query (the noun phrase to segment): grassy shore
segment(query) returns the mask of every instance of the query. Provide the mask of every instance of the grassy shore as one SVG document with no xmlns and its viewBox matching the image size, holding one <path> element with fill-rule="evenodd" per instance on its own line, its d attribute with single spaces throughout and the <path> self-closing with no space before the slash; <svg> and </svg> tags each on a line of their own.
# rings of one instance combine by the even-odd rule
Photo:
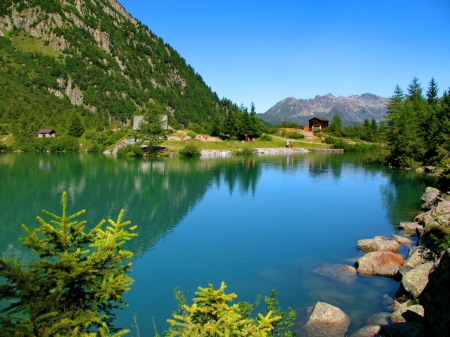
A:
<svg viewBox="0 0 450 337">
<path fill-rule="evenodd" d="M 227 150 L 231 151 L 235 150 L 239 150 L 247 148 L 284 148 L 286 144 L 286 139 L 293 140 L 294 142 L 294 147 L 299 148 L 303 148 L 313 150 L 323 148 L 330 148 L 331 144 L 321 143 L 319 139 L 309 140 L 295 140 L 287 138 L 273 137 L 273 141 L 261 141 L 257 140 L 250 142 L 246 142 L 230 140 L 207 140 L 207 141 L 198 139 L 180 140 L 166 140 L 160 145 L 165 147 L 170 151 L 177 152 L 188 144 L 191 144 L 202 150 Z"/>
</svg>

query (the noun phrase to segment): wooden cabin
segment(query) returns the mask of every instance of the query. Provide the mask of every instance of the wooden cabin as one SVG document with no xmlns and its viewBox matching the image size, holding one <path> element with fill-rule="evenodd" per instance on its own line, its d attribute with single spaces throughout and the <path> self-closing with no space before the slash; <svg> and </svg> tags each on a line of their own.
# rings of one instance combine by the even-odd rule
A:
<svg viewBox="0 0 450 337">
<path fill-rule="evenodd" d="M 323 118 L 314 117 L 314 118 L 309 119 L 309 128 L 312 130 L 310 131 L 325 129 L 323 128 L 328 128 L 329 121 L 327 119 Z"/>
</svg>

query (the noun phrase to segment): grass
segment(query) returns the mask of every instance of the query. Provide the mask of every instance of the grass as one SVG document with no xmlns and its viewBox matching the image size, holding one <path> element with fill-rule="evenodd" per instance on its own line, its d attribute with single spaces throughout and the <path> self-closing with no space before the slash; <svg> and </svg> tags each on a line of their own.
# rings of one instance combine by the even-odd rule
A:
<svg viewBox="0 0 450 337">
<path fill-rule="evenodd" d="M 173 151 L 177 151 L 188 144 L 192 144 L 203 150 L 239 150 L 251 148 L 285 148 L 286 141 L 274 138 L 274 140 L 269 142 L 257 140 L 253 142 L 244 143 L 240 141 L 233 141 L 229 140 L 223 141 L 203 141 L 195 139 L 184 141 L 167 140 L 160 145 L 164 146 Z M 306 141 L 294 141 L 294 146 L 297 148 L 314 149 L 325 148 L 329 148 L 331 145 L 322 143 Z"/>
<path fill-rule="evenodd" d="M 43 41 L 40 39 L 25 35 L 25 32 L 21 32 L 11 38 L 11 43 L 15 48 L 27 53 L 32 53 L 37 52 L 56 58 L 61 55 L 59 51 L 55 50 L 50 47 L 44 45 Z"/>
</svg>

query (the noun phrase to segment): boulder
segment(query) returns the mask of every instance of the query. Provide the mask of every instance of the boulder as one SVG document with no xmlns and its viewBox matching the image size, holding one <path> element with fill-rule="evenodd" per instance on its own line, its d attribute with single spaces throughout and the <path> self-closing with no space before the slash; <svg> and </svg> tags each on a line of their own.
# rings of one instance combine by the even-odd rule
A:
<svg viewBox="0 0 450 337">
<path fill-rule="evenodd" d="M 356 274 L 351 272 L 347 271 L 348 266 L 337 264 L 322 263 L 312 270 L 314 274 L 322 276 L 337 282 L 345 284 L 350 284 L 354 282 L 356 278 Z"/>
<path fill-rule="evenodd" d="M 401 222 L 397 229 L 399 229 L 407 234 L 408 234 L 412 235 L 416 233 L 417 226 L 419 226 L 419 223 L 417 222 Z"/>
<path fill-rule="evenodd" d="M 391 312 L 380 312 L 374 314 L 369 317 L 369 322 L 376 325 L 384 325 L 392 323 L 390 319 Z"/>
<path fill-rule="evenodd" d="M 366 252 L 383 251 L 389 251 L 393 252 L 398 251 L 399 247 L 399 245 L 397 241 L 393 240 L 386 240 L 384 237 L 378 236 L 371 239 L 367 239 L 359 240 L 357 243 L 357 248 L 362 251 Z"/>
<path fill-rule="evenodd" d="M 382 304 L 384 309 L 390 311 L 390 312 L 394 311 L 394 305 L 393 307 L 394 300 L 389 295 L 385 294 L 382 297 Z"/>
<path fill-rule="evenodd" d="M 400 323 L 380 326 L 380 329 L 378 333 L 381 336 L 410 337 L 421 337 L 425 336 L 425 327 L 423 324 L 411 322 L 404 323 Z M 446 335 L 441 335 L 444 336 Z"/>
<path fill-rule="evenodd" d="M 393 277 L 397 274 L 399 269 L 404 261 L 403 256 L 387 251 L 378 251 L 374 252 L 370 252 L 361 258 L 356 262 L 356 267 L 359 273 L 365 275 L 377 275 L 389 277 Z"/>
<path fill-rule="evenodd" d="M 425 246 L 431 250 L 433 251 L 437 251 L 438 247 L 436 243 L 434 238 L 435 236 L 439 238 L 443 237 L 446 233 L 448 228 L 444 225 L 442 225 L 435 221 L 433 221 L 427 224 L 419 238 L 418 245 L 421 246 Z"/>
<path fill-rule="evenodd" d="M 340 309 L 324 302 L 317 302 L 309 319 L 305 327 L 308 336 L 311 337 L 327 336 L 334 337 L 343 337 L 345 334 L 352 319 Z"/>
<path fill-rule="evenodd" d="M 450 213 L 450 201 L 448 200 L 444 200 L 446 201 L 442 201 L 438 202 L 437 206 L 436 207 L 436 212 L 438 212 L 440 214 L 445 214 Z"/>
<path fill-rule="evenodd" d="M 391 314 L 390 317 L 393 323 L 415 322 L 418 323 L 424 324 L 424 308 L 420 305 L 413 305 L 411 306 L 407 306 L 396 311 Z"/>
<path fill-rule="evenodd" d="M 425 318 L 430 327 L 431 331 L 430 335 L 439 336 L 448 336 L 450 329 L 450 315 L 448 314 L 449 310 L 450 296 L 450 249 L 444 252 L 438 262 L 436 267 L 429 273 L 429 281 L 419 298 L 421 304 L 425 310 Z"/>
<path fill-rule="evenodd" d="M 400 268 L 399 270 L 400 274 L 404 275 L 411 270 L 424 263 L 431 260 L 433 254 L 430 250 L 420 246 L 413 246 L 415 247 L 411 247 L 408 253 L 408 256 L 404 263 Z"/>
<path fill-rule="evenodd" d="M 380 329 L 380 326 L 378 325 L 369 325 L 362 328 L 361 328 L 350 335 L 350 337 L 364 337 L 373 336 L 379 333 Z"/>
<path fill-rule="evenodd" d="M 424 226 L 428 224 L 429 222 L 433 221 L 433 217 L 430 210 L 429 212 L 422 213 L 418 215 L 414 218 L 414 222 Z"/>
<path fill-rule="evenodd" d="M 440 193 L 441 192 L 437 189 L 432 187 L 427 187 L 424 193 L 421 197 L 421 200 L 425 202 L 425 204 L 431 205 L 435 204 L 436 201 Z"/>
<path fill-rule="evenodd" d="M 414 243 L 413 242 L 413 241 L 403 236 L 395 235 L 394 236 L 393 234 L 392 239 L 400 244 L 406 245 Z"/>
<path fill-rule="evenodd" d="M 404 302 L 401 303 L 396 300 L 394 300 L 392 304 L 393 304 L 393 310 L 391 311 L 395 311 L 399 310 L 404 309 L 410 305 L 411 301 L 410 299 L 409 299 Z"/>
<path fill-rule="evenodd" d="M 429 262 L 422 264 L 404 274 L 401 283 L 405 291 L 411 294 L 415 297 L 418 297 L 426 286 L 429 280 L 428 277 L 431 270 L 434 266 L 434 262 Z"/>
</svg>

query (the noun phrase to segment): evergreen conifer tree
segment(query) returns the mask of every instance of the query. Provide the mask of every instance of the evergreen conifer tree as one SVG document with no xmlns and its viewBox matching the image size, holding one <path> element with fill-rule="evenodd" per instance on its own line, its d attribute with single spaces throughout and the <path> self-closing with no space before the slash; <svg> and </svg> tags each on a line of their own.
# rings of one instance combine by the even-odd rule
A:
<svg viewBox="0 0 450 337">
<path fill-rule="evenodd" d="M 143 118 L 139 125 L 139 129 L 137 130 L 140 140 L 148 143 L 151 147 L 162 142 L 165 138 L 162 118 L 166 111 L 164 107 L 155 102 L 150 102 L 147 108 Z"/>
<path fill-rule="evenodd" d="M 275 315 L 270 310 L 265 317 L 260 313 L 256 319 L 246 317 L 248 313 L 244 314 L 241 307 L 238 304 L 228 305 L 237 295 L 233 293 L 229 294 L 225 294 L 226 284 L 222 282 L 220 288 L 216 290 L 211 284 L 206 288 L 199 287 L 193 300 L 194 304 L 191 306 L 186 305 L 184 298 L 180 301 L 180 311 L 173 313 L 173 319 L 168 320 L 171 326 L 169 330 L 165 333 L 165 337 L 186 336 L 205 336 L 209 337 L 218 336 L 224 336 L 237 337 L 244 336 L 265 337 L 270 336 L 276 322 L 280 321 L 282 317 Z"/>
<path fill-rule="evenodd" d="M 22 225 L 27 235 L 22 241 L 23 246 L 31 249 L 38 258 L 28 265 L 20 264 L 17 260 L 0 258 L 0 277 L 4 280 L 0 287 L 0 297 L 9 301 L 9 306 L 3 310 L 4 316 L 0 316 L 0 336 L 109 336 L 110 329 L 115 330 L 112 324 L 113 310 L 127 305 L 122 298 L 123 293 L 128 291 L 133 280 L 125 274 L 130 272 L 131 264 L 123 261 L 132 257 L 133 253 L 122 249 L 122 245 L 133 237 L 136 226 L 129 227 L 130 221 L 122 222 L 123 210 L 119 214 L 117 221 L 108 220 L 109 225 L 103 230 L 105 219 L 87 233 L 83 231 L 87 221 L 80 222 L 75 219 L 86 212 L 82 210 L 71 215 L 66 214 L 67 199 L 64 191 L 62 198 L 62 216 L 43 210 L 52 220 L 48 222 L 38 216 L 37 219 L 41 226 L 33 231 Z M 120 336 L 128 331 L 124 330 L 113 335 Z"/>
<path fill-rule="evenodd" d="M 78 138 L 82 136 L 85 131 L 85 128 L 81 119 L 77 112 L 73 109 L 69 123 L 69 126 L 68 135 L 71 136 Z"/>
</svg>

